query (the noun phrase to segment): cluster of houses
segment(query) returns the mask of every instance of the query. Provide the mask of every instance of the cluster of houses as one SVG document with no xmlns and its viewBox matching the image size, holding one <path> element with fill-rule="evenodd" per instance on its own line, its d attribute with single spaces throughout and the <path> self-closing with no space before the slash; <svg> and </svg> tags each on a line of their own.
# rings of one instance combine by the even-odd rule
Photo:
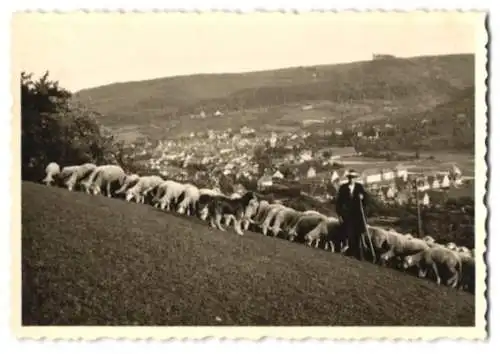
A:
<svg viewBox="0 0 500 354">
<path fill-rule="evenodd" d="M 463 177 L 459 167 L 455 165 L 448 171 L 435 172 L 434 171 L 423 174 L 418 174 L 410 172 L 404 167 L 398 166 L 392 170 L 384 169 L 377 171 L 372 169 L 363 171 L 359 182 L 364 184 L 370 192 L 377 196 L 379 200 L 386 203 L 402 205 L 419 202 L 423 206 L 429 206 L 437 201 L 432 200 L 430 191 L 445 191 L 451 188 L 460 188 L 463 183 Z M 334 183 L 339 184 L 343 182 L 336 175 L 331 178 L 336 178 Z"/>
<path fill-rule="evenodd" d="M 336 190 L 343 183 L 347 182 L 346 174 L 349 166 L 343 166 L 341 162 L 345 157 L 351 157 L 359 154 L 351 147 L 324 148 L 313 152 L 304 142 L 310 133 L 273 133 L 259 136 L 252 128 L 244 127 L 236 131 L 228 130 L 192 133 L 178 139 L 158 142 L 155 147 L 152 143 L 144 144 L 141 149 L 135 151 L 134 159 L 142 159 L 148 169 L 157 171 L 162 175 L 181 180 L 203 181 L 214 187 L 220 182 L 216 176 L 226 176 L 236 183 L 243 178 L 250 181 L 255 181 L 259 190 L 264 190 L 284 181 L 302 182 L 317 185 L 317 191 L 325 191 L 328 184 Z M 445 190 L 453 186 L 459 188 L 462 183 L 462 173 L 456 165 L 450 171 L 429 173 L 418 177 L 401 164 L 393 168 L 359 170 L 361 175 L 357 181 L 364 184 L 371 193 L 377 195 L 379 199 L 387 203 L 405 204 L 415 202 L 415 189 L 419 191 L 419 202 L 423 205 L 429 205 L 432 201 L 427 192 L 433 190 Z M 286 152 L 271 158 L 271 165 L 263 169 L 254 158 L 254 149 L 263 146 L 270 148 L 281 148 Z M 333 197 L 330 188 L 330 194 L 324 192 L 318 199 L 329 199 Z M 302 170 L 296 166 L 306 166 Z M 323 170 L 318 172 L 317 167 Z"/>
<path fill-rule="evenodd" d="M 227 176 L 244 177 L 248 179 L 258 179 L 262 173 L 262 168 L 254 158 L 254 152 L 257 147 L 280 148 L 288 152 L 272 157 L 270 162 L 276 169 L 271 176 L 267 176 L 267 171 L 265 177 L 284 178 L 279 170 L 283 165 L 298 165 L 321 160 L 323 167 L 332 166 L 339 157 L 355 153 L 353 148 L 340 148 L 340 154 L 329 154 L 327 159 L 321 151 L 314 152 L 309 148 L 305 147 L 304 139 L 309 137 L 310 133 L 273 132 L 265 135 L 256 134 L 255 129 L 244 127 L 236 131 L 229 129 L 222 131 L 210 130 L 206 132 L 192 133 L 174 140 L 159 141 L 155 144 L 148 143 L 134 150 L 130 157 L 135 161 L 139 161 L 149 169 L 157 171 L 164 175 L 171 175 L 173 171 L 183 174 L 194 167 L 213 172 L 219 172 Z M 306 178 L 316 177 L 316 168 L 310 168 L 305 174 L 295 171 L 295 179 Z M 186 171 L 182 172 L 172 167 L 178 167 Z"/>
</svg>

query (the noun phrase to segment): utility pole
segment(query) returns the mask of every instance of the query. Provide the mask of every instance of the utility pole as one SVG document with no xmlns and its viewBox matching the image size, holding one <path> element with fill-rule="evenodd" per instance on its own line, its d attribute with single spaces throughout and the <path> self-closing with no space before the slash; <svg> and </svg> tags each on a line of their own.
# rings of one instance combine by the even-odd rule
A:
<svg viewBox="0 0 500 354">
<path fill-rule="evenodd" d="M 422 237 L 422 231 L 421 214 L 419 197 L 418 184 L 419 178 L 418 180 L 418 176 L 415 180 L 415 191 L 416 199 L 417 217 L 418 235 L 421 239 Z"/>
</svg>

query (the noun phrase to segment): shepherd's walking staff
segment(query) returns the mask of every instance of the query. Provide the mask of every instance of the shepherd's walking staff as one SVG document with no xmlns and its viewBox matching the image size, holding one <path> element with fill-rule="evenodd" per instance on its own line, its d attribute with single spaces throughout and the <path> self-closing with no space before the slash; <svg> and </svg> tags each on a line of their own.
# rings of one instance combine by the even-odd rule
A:
<svg viewBox="0 0 500 354">
<path fill-rule="evenodd" d="M 367 222 L 364 211 L 362 200 L 363 197 L 361 193 L 360 195 L 360 199 L 359 197 L 361 214 L 362 216 L 364 229 L 365 231 L 361 237 L 361 238 L 363 245 L 363 249 L 367 249 L 368 248 L 366 242 L 364 234 L 365 235 L 367 236 L 368 242 L 370 246 L 370 250 L 372 254 L 372 263 L 376 263 L 376 258 L 372 240 L 371 236 L 370 236 Z"/>
</svg>

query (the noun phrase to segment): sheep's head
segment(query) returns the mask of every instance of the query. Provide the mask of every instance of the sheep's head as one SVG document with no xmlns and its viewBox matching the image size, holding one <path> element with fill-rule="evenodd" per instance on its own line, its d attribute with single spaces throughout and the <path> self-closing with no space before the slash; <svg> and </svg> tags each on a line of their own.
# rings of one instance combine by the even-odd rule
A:
<svg viewBox="0 0 500 354">
<path fill-rule="evenodd" d="M 91 191 L 91 192 L 93 195 L 97 195 L 101 193 L 101 188 L 98 186 L 94 186 Z"/>
<path fill-rule="evenodd" d="M 382 255 L 381 254 L 380 260 L 384 262 L 385 262 L 389 261 L 392 257 L 392 255 L 386 253 Z"/>
<path fill-rule="evenodd" d="M 411 256 L 407 256 L 403 259 L 403 263 L 402 265 L 403 269 L 407 269 L 410 268 L 415 265 L 415 261 L 414 257 L 410 255 Z"/>
<path fill-rule="evenodd" d="M 200 212 L 200 216 L 201 220 L 206 220 L 208 216 L 208 207 L 205 206 Z"/>
<path fill-rule="evenodd" d="M 52 185 L 54 181 L 54 180 L 50 175 L 45 178 L 44 178 L 42 182 L 48 186 Z"/>
<path fill-rule="evenodd" d="M 177 211 L 178 213 L 183 214 L 184 214 L 186 210 L 186 206 L 182 204 L 178 207 Z"/>
<path fill-rule="evenodd" d="M 423 240 L 429 245 L 433 245 L 435 242 L 434 238 L 428 235 L 424 237 Z"/>
<path fill-rule="evenodd" d="M 457 246 L 454 242 L 450 242 L 448 243 L 447 243 L 445 247 L 451 250 L 457 250 Z"/>
<path fill-rule="evenodd" d="M 126 198 L 125 198 L 127 202 L 131 201 L 131 199 L 132 199 L 134 195 L 132 191 L 128 190 L 130 191 L 127 191 L 126 196 Z"/>
<path fill-rule="evenodd" d="M 246 206 L 245 210 L 245 214 L 244 214 L 246 218 L 249 218 L 255 215 L 256 215 L 259 206 L 259 202 L 255 199 L 251 199 L 253 200 L 250 200 L 248 205 Z"/>
<path fill-rule="evenodd" d="M 471 249 L 470 251 L 467 247 L 463 246 L 461 246 L 457 248 L 457 252 L 466 254 L 468 255 L 472 255 Z"/>
</svg>

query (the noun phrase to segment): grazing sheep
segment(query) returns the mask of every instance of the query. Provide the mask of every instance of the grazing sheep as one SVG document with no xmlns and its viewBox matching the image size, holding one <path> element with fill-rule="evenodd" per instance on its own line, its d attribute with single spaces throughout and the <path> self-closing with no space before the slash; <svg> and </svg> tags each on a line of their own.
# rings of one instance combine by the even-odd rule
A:
<svg viewBox="0 0 500 354">
<path fill-rule="evenodd" d="M 426 235 L 423 239 L 424 243 L 425 242 L 430 246 L 434 245 L 436 243 L 434 238 L 428 235 Z"/>
<path fill-rule="evenodd" d="M 175 207 L 178 203 L 181 196 L 184 190 L 184 184 L 171 180 L 167 180 L 162 183 L 158 186 L 156 195 L 153 199 L 153 203 L 158 207 L 163 210 L 171 211 L 171 207 Z"/>
<path fill-rule="evenodd" d="M 429 270 L 433 271 L 436 278 L 436 283 L 441 285 L 442 278 L 447 276 L 447 285 L 453 287 L 457 287 L 462 273 L 462 263 L 457 253 L 444 247 L 429 247 L 417 253 L 405 256 L 403 262 L 403 269 L 408 269 L 414 266 L 417 266 L 419 270 L 419 277 L 426 277 Z"/>
<path fill-rule="evenodd" d="M 451 250 L 457 250 L 458 247 L 457 246 L 454 242 L 449 242 L 444 246 L 447 248 Z"/>
<path fill-rule="evenodd" d="M 244 231 L 247 231 L 252 223 L 253 222 L 252 218 L 257 215 L 260 209 L 261 208 L 269 204 L 266 200 L 260 200 L 262 201 L 257 201 L 250 203 L 246 210 L 246 216 L 243 220 L 242 223 L 242 227 Z"/>
<path fill-rule="evenodd" d="M 472 293 L 475 293 L 475 259 L 472 254 L 473 253 L 469 254 L 465 252 L 457 252 L 457 255 L 462 265 L 462 272 L 461 277 L 458 288 L 462 290 L 466 290 Z"/>
<path fill-rule="evenodd" d="M 59 165 L 55 162 L 51 162 L 46 166 L 45 171 L 46 175 L 42 182 L 48 186 L 52 185 L 55 181 L 54 177 L 55 177 L 60 174 L 61 170 Z"/>
<path fill-rule="evenodd" d="M 303 214 L 293 226 L 289 231 L 289 241 L 304 242 L 305 240 L 305 235 L 318 226 L 319 223 L 326 220 L 328 218 L 324 215 L 318 213 L 318 215 L 312 214 Z"/>
<path fill-rule="evenodd" d="M 399 237 L 399 233 L 398 233 L 393 229 L 384 229 L 381 227 L 369 225 L 367 227 L 369 232 L 368 233 L 374 248 L 376 260 L 380 263 L 384 263 L 381 259 L 382 254 L 390 249 L 390 244 L 394 243 L 393 238 Z"/>
<path fill-rule="evenodd" d="M 136 184 L 130 188 L 126 192 L 126 201 L 128 202 L 135 198 L 136 203 L 140 203 L 144 204 L 146 195 L 153 191 L 160 185 L 165 181 L 159 176 L 153 175 L 151 176 L 144 176 L 140 177 Z"/>
<path fill-rule="evenodd" d="M 393 259 L 398 261 L 402 261 L 403 257 L 417 253 L 429 248 L 428 244 L 424 240 L 415 238 L 409 239 L 401 234 L 391 232 L 387 232 L 387 239 L 386 246 L 388 250 L 380 256 L 380 262 L 382 265 L 386 264 L 389 260 Z"/>
<path fill-rule="evenodd" d="M 252 226 L 253 231 L 258 232 L 258 228 L 260 227 L 263 220 L 271 205 L 268 201 L 264 200 L 260 200 L 260 201 L 251 205 L 247 210 L 249 216 L 242 221 L 242 226 L 245 231 L 250 229 L 250 226 Z"/>
<path fill-rule="evenodd" d="M 87 194 L 90 194 L 91 185 L 95 177 L 97 166 L 92 163 L 85 163 L 74 168 L 71 166 L 68 167 L 68 171 L 72 171 L 68 179 L 65 183 L 69 191 L 71 191 L 79 185 L 82 187 Z M 61 175 L 64 179 L 66 173 L 65 168 L 61 171 Z"/>
<path fill-rule="evenodd" d="M 286 209 L 292 209 L 280 204 L 271 204 L 269 209 L 268 209 L 264 219 L 260 225 L 262 232 L 262 234 L 267 236 L 267 233 L 268 229 L 275 218 L 280 211 Z"/>
<path fill-rule="evenodd" d="M 235 199 L 231 199 L 225 196 L 214 196 L 209 199 L 208 206 L 210 221 L 210 227 L 217 228 L 222 231 L 225 231 L 221 224 L 222 216 L 225 214 L 230 214 L 235 217 L 234 228 L 237 234 L 243 235 L 243 231 L 241 229 L 241 221 L 248 218 L 247 208 L 253 208 L 252 204 L 257 203 L 258 202 L 254 193 L 252 192 L 246 192 L 241 198 Z"/>
<path fill-rule="evenodd" d="M 464 246 L 459 246 L 461 247 L 457 247 L 456 251 L 460 253 L 464 253 L 468 255 L 472 256 L 472 254 L 471 250 Z"/>
<path fill-rule="evenodd" d="M 74 172 L 78 170 L 79 169 L 81 165 L 70 165 L 72 166 L 67 166 L 62 168 L 60 174 L 59 172 L 58 177 L 57 179 L 61 181 L 62 182 L 66 182 L 68 178 L 72 176 Z"/>
<path fill-rule="evenodd" d="M 114 193 L 118 195 L 123 194 L 130 188 L 131 188 L 136 185 L 139 180 L 140 180 L 140 176 L 136 174 L 130 174 L 132 175 L 127 175 L 123 184 L 119 190 Z"/>
<path fill-rule="evenodd" d="M 339 238 L 341 238 L 341 225 L 338 219 L 334 217 L 327 217 L 326 220 L 321 221 L 317 226 L 307 233 L 304 237 L 305 242 L 308 246 L 312 246 L 312 243 L 315 242 L 315 248 L 319 247 L 320 242 L 323 241 L 325 242 L 325 251 L 330 245 L 331 252 L 335 252 L 335 243 L 339 243 Z"/>
<path fill-rule="evenodd" d="M 255 215 L 252 219 L 251 223 L 257 227 L 261 227 L 270 210 L 276 207 L 281 207 L 282 205 L 281 204 L 271 203 L 268 202 L 264 200 L 260 202 L 256 215 Z"/>
<path fill-rule="evenodd" d="M 198 200 L 196 213 L 201 220 L 205 220 L 208 216 L 208 205 L 210 199 L 211 201 L 211 197 L 215 196 L 219 196 L 223 195 L 221 191 L 218 189 L 214 189 L 202 188 L 198 191 L 200 191 L 200 197 Z"/>
<path fill-rule="evenodd" d="M 183 196 L 183 200 L 179 203 L 177 211 L 178 213 L 182 214 L 186 213 L 188 216 L 196 214 L 197 209 L 197 205 L 200 197 L 200 192 L 197 187 L 189 183 L 184 185 Z"/>
<path fill-rule="evenodd" d="M 106 196 L 110 198 L 113 196 L 113 190 L 115 190 L 122 186 L 126 178 L 126 175 L 123 169 L 119 165 L 102 165 L 97 167 L 92 174 L 93 174 L 92 179 L 89 178 L 91 192 L 95 195 L 101 194 L 102 187 L 104 187 L 106 191 Z"/>
<path fill-rule="evenodd" d="M 272 234 L 275 238 L 279 233 L 280 231 L 285 232 L 289 231 L 291 227 L 296 224 L 302 213 L 292 208 L 288 207 L 285 207 L 278 211 L 274 219 L 271 229 Z"/>
</svg>

